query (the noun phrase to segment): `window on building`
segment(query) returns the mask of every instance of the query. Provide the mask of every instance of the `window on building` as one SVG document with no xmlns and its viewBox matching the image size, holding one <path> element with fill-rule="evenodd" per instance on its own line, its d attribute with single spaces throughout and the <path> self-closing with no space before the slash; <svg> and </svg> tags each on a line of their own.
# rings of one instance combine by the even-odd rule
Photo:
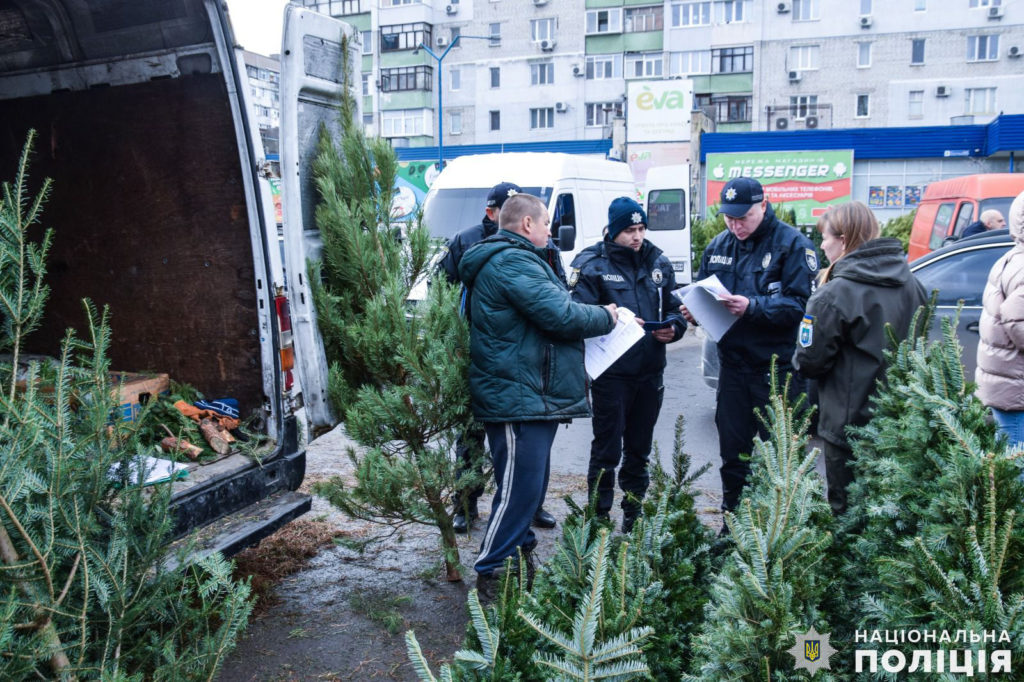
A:
<svg viewBox="0 0 1024 682">
<path fill-rule="evenodd" d="M 710 104 L 711 114 L 718 123 L 746 123 L 751 122 L 752 96 L 730 96 L 712 96 L 709 103 L 704 105 L 705 111 Z"/>
<path fill-rule="evenodd" d="M 927 0 L 914 0 L 914 12 L 926 11 Z"/>
<path fill-rule="evenodd" d="M 663 7 L 659 5 L 658 6 L 627 8 L 624 12 L 624 32 L 628 33 L 635 32 L 662 31 L 663 27 Z"/>
<path fill-rule="evenodd" d="M 630 53 L 625 56 L 625 78 L 644 78 L 661 77 L 663 74 L 663 54 L 659 52 L 650 52 L 648 53 Z"/>
<path fill-rule="evenodd" d="M 908 92 L 908 118 L 915 119 L 923 118 L 923 110 L 924 90 L 913 90 Z"/>
<path fill-rule="evenodd" d="M 449 114 L 450 122 L 449 130 L 452 135 L 457 135 L 462 133 L 462 112 L 452 112 Z"/>
<path fill-rule="evenodd" d="M 860 15 L 872 15 L 872 7 L 873 3 L 872 0 L 860 0 Z"/>
<path fill-rule="evenodd" d="M 590 10 L 586 12 L 586 22 L 585 26 L 587 35 L 607 33 L 622 33 L 622 8 L 610 8 L 612 9 Z"/>
<path fill-rule="evenodd" d="M 603 126 L 611 123 L 613 118 L 623 116 L 623 105 L 621 101 L 613 102 L 586 103 L 586 125 L 591 127 L 596 126 Z"/>
<path fill-rule="evenodd" d="M 817 70 L 820 66 L 820 45 L 803 45 L 790 47 L 789 64 L 789 70 Z"/>
<path fill-rule="evenodd" d="M 490 67 L 490 88 L 500 88 L 500 67 Z"/>
<path fill-rule="evenodd" d="M 384 0 L 383 5 L 386 6 L 398 6 L 414 4 L 419 4 L 421 0 Z"/>
<path fill-rule="evenodd" d="M 452 67 L 450 71 L 450 90 L 457 91 L 461 89 L 461 67 Z"/>
<path fill-rule="evenodd" d="M 999 35 L 976 35 L 967 37 L 967 61 L 971 62 L 980 61 L 992 61 L 998 59 L 998 53 Z"/>
<path fill-rule="evenodd" d="M 381 120 L 381 136 L 386 137 L 399 137 L 423 135 L 432 128 L 431 110 L 419 109 L 408 109 L 406 110 L 386 110 L 380 112 Z"/>
<path fill-rule="evenodd" d="M 489 113 L 489 129 L 492 131 L 496 131 L 500 130 L 500 110 L 490 110 Z"/>
<path fill-rule="evenodd" d="M 711 54 L 712 73 L 748 73 L 753 71 L 753 46 L 712 49 Z"/>
<path fill-rule="evenodd" d="M 453 49 L 461 47 L 461 40 L 455 40 L 461 36 L 461 28 L 457 27 L 450 27 L 450 42 L 453 47 Z"/>
<path fill-rule="evenodd" d="M 817 95 L 790 96 L 790 114 L 792 118 L 799 120 L 805 119 L 808 115 L 812 116 L 817 115 Z"/>
<path fill-rule="evenodd" d="M 872 44 L 871 42 L 860 42 L 858 45 L 857 68 L 867 68 L 871 66 Z"/>
<path fill-rule="evenodd" d="M 870 99 L 868 94 L 856 94 L 856 104 L 855 117 L 860 118 L 864 118 L 869 117 L 869 103 Z"/>
<path fill-rule="evenodd" d="M 362 76 L 362 96 L 370 96 L 370 85 L 371 73 L 363 73 Z"/>
<path fill-rule="evenodd" d="M 793 0 L 792 7 L 793 21 L 810 21 L 819 19 L 819 0 Z"/>
<path fill-rule="evenodd" d="M 340 12 L 336 16 L 343 16 L 362 13 L 363 12 L 361 0 L 333 0 L 331 4 L 333 9 Z"/>
<path fill-rule="evenodd" d="M 711 61 L 711 54 L 710 50 L 701 50 L 699 51 L 675 52 L 669 54 L 669 72 L 671 76 L 684 76 L 694 74 L 709 74 L 711 71 L 710 67 Z"/>
<path fill-rule="evenodd" d="M 363 115 L 363 120 L 364 128 L 368 130 L 371 129 L 374 123 L 374 117 L 372 113 L 368 113 Z"/>
<path fill-rule="evenodd" d="M 381 42 L 380 52 L 390 52 L 415 49 L 419 44 L 430 45 L 432 38 L 432 25 L 422 22 L 380 26 Z"/>
<path fill-rule="evenodd" d="M 543 129 L 549 129 L 554 127 L 554 110 L 551 106 L 547 108 L 530 108 L 530 130 Z"/>
<path fill-rule="evenodd" d="M 533 42 L 539 42 L 543 40 L 554 40 L 556 36 L 557 23 L 554 17 L 531 20 L 531 38 Z"/>
<path fill-rule="evenodd" d="M 538 62 L 530 64 L 531 74 L 531 85 L 538 85 L 553 84 L 554 80 L 554 69 L 552 61 Z"/>
<path fill-rule="evenodd" d="M 719 24 L 738 23 L 745 21 L 745 15 L 744 0 L 719 0 L 714 3 L 714 21 Z"/>
<path fill-rule="evenodd" d="M 361 32 L 362 54 L 372 54 L 373 50 L 373 32 L 369 30 Z"/>
<path fill-rule="evenodd" d="M 707 25 L 711 24 L 711 2 L 688 2 L 672 4 L 671 8 L 672 14 L 671 23 L 672 27 L 681 27 Z"/>
<path fill-rule="evenodd" d="M 499 44 L 501 40 L 501 24 L 496 22 L 489 24 L 489 29 L 490 45 L 495 46 Z"/>
<path fill-rule="evenodd" d="M 996 113 L 996 87 L 989 87 L 985 88 L 965 88 L 965 114 L 991 114 Z"/>
<path fill-rule="evenodd" d="M 414 90 L 432 91 L 433 75 L 433 68 L 426 65 L 389 68 L 381 69 L 379 89 L 383 92 L 416 91 Z"/>
<path fill-rule="evenodd" d="M 622 78 L 623 58 L 622 54 L 615 54 L 613 55 L 602 55 L 588 56 L 586 59 L 586 78 L 590 80 L 597 80 L 618 78 Z"/>
<path fill-rule="evenodd" d="M 911 65 L 917 65 L 924 64 L 925 58 L 925 39 L 912 39 L 912 48 Z"/>
<path fill-rule="evenodd" d="M 972 8 L 980 8 L 997 6 L 1001 6 L 1001 0 L 970 0 L 969 7 Z"/>
</svg>

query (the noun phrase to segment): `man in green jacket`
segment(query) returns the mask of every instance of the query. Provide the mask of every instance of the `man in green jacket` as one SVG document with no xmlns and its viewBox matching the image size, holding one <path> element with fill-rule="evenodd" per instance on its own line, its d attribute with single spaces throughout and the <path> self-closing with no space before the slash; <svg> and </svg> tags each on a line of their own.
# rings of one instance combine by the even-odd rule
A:
<svg viewBox="0 0 1024 682">
<path fill-rule="evenodd" d="M 586 392 L 583 339 L 609 333 L 617 321 L 616 305 L 601 306 L 575 303 L 552 266 L 559 253 L 547 247 L 551 222 L 545 205 L 535 197 L 520 193 L 506 200 L 499 215 L 499 232 L 469 248 L 459 263 L 459 275 L 471 294 L 471 343 L 470 392 L 474 418 L 485 425 L 497 487 L 475 568 L 480 599 L 490 601 L 496 594 L 504 561 L 520 552 L 528 559 L 537 541 L 529 525 L 541 502 L 547 485 L 550 451 L 559 422 L 590 415 Z"/>
</svg>

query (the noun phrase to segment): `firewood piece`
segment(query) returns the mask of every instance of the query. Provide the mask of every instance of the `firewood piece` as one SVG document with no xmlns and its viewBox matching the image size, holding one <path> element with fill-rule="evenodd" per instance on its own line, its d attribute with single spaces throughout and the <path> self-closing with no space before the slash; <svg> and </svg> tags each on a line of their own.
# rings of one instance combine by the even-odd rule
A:
<svg viewBox="0 0 1024 682">
<path fill-rule="evenodd" d="M 184 454 L 188 458 L 193 461 L 197 460 L 202 452 L 202 448 L 192 444 L 186 440 L 170 436 L 162 439 L 160 444 L 161 448 L 164 452 L 168 452 Z"/>
<path fill-rule="evenodd" d="M 204 418 L 200 423 L 200 431 L 213 450 L 218 454 L 223 455 L 229 453 L 231 448 L 229 440 L 223 436 L 228 435 L 225 429 L 222 433 L 222 427 L 216 422 L 209 418 Z"/>
</svg>

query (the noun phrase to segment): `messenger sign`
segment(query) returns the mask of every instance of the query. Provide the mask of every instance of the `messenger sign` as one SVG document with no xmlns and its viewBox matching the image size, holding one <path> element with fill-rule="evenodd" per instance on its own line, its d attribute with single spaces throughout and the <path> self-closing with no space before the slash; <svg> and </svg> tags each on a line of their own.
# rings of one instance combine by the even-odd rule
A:
<svg viewBox="0 0 1024 682">
<path fill-rule="evenodd" d="M 628 82 L 627 97 L 628 101 L 626 134 L 628 142 L 655 142 L 688 141 L 690 136 L 692 101 L 692 81 L 688 80 L 637 81 Z"/>
<path fill-rule="evenodd" d="M 763 185 L 768 200 L 777 208 L 782 205 L 795 211 L 797 224 L 813 224 L 829 206 L 850 201 L 852 190 L 853 150 L 828 150 L 824 151 L 785 151 L 706 154 L 707 202 L 709 209 L 719 202 L 721 191 L 727 181 L 740 176 L 752 177 Z"/>
</svg>

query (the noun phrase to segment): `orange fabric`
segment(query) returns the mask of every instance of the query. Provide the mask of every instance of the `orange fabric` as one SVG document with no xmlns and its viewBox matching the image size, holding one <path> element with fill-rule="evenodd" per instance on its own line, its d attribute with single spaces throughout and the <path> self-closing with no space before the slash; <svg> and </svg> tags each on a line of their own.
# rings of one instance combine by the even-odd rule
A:
<svg viewBox="0 0 1024 682">
<path fill-rule="evenodd" d="M 211 418 L 226 429 L 230 430 L 237 429 L 240 423 L 238 419 L 231 418 L 217 413 L 211 410 L 200 409 L 184 401 L 180 400 L 175 402 L 174 407 L 186 416 L 191 418 L 198 423 L 204 418 Z"/>
</svg>

